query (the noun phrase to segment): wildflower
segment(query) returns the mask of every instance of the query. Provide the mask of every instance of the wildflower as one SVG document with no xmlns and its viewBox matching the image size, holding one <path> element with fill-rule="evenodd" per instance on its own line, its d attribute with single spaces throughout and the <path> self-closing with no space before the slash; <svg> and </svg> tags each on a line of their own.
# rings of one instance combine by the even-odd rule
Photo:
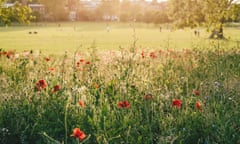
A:
<svg viewBox="0 0 240 144">
<path fill-rule="evenodd" d="M 177 99 L 173 99 L 172 102 L 172 106 L 176 106 L 179 110 L 181 107 L 181 102 L 182 104 L 181 100 Z"/>
<path fill-rule="evenodd" d="M 77 54 L 77 56 L 81 56 L 81 52 L 77 52 L 76 56 Z"/>
<path fill-rule="evenodd" d="M 99 86 L 96 82 L 94 85 L 95 90 L 96 89 L 100 88 L 99 87 Z"/>
<path fill-rule="evenodd" d="M 201 111 L 202 111 L 202 105 L 200 101 L 197 101 L 196 104 L 196 108 Z"/>
<path fill-rule="evenodd" d="M 121 101 L 118 103 L 118 107 L 121 108 L 130 108 L 130 103 L 127 101 Z"/>
<path fill-rule="evenodd" d="M 192 66 L 192 68 L 197 68 L 198 66 L 198 64 L 197 63 L 193 63 Z"/>
<path fill-rule="evenodd" d="M 42 91 L 41 90 L 46 88 L 47 87 L 47 83 L 42 79 L 40 80 L 36 83 L 36 88 L 38 91 Z"/>
<path fill-rule="evenodd" d="M 194 96 L 195 94 L 196 96 L 200 95 L 200 94 L 199 90 L 194 90 L 193 94 L 194 92 Z"/>
<path fill-rule="evenodd" d="M 161 56 L 164 52 L 162 50 L 159 50 L 158 52 Z"/>
<path fill-rule="evenodd" d="M 25 49 L 22 53 L 23 56 L 27 57 L 30 53 L 30 52 L 26 50 Z"/>
<path fill-rule="evenodd" d="M 216 87 L 217 89 L 220 88 L 221 84 L 218 82 L 214 82 L 215 89 Z"/>
<path fill-rule="evenodd" d="M 48 68 L 48 71 L 53 72 L 55 69 L 56 68 Z"/>
<path fill-rule="evenodd" d="M 53 92 L 56 92 L 60 90 L 61 89 L 60 85 L 55 85 L 53 89 Z"/>
<path fill-rule="evenodd" d="M 1 133 L 3 133 L 3 135 L 10 135 L 10 133 L 8 129 L 6 128 L 2 128 L 0 132 Z"/>
<path fill-rule="evenodd" d="M 79 59 L 81 60 L 77 61 L 77 67 L 79 67 L 82 62 L 83 64 L 84 60 L 85 59 Z M 87 62 L 86 61 L 86 63 L 87 63 Z"/>
<path fill-rule="evenodd" d="M 150 55 L 151 58 L 156 58 L 157 57 L 154 52 L 151 52 Z"/>
<path fill-rule="evenodd" d="M 50 61 L 50 58 L 48 57 L 45 58 L 46 61 Z"/>
<path fill-rule="evenodd" d="M 73 133 L 69 136 L 77 138 L 81 141 L 86 137 L 85 133 L 78 128 L 74 128 L 73 131 Z"/>
<path fill-rule="evenodd" d="M 83 100 L 79 100 L 79 104 L 83 109 L 85 106 L 85 104 Z"/>
<path fill-rule="evenodd" d="M 80 66 L 80 62 L 78 60 L 77 65 L 78 68 Z"/>
<path fill-rule="evenodd" d="M 13 51 L 9 51 L 6 53 L 6 57 L 9 58 L 13 57 L 14 53 Z"/>
<path fill-rule="evenodd" d="M 142 58 L 145 58 L 145 54 L 143 50 L 141 54 Z"/>
<path fill-rule="evenodd" d="M 172 56 L 175 60 L 177 57 L 177 55 L 175 54 Z"/>
<path fill-rule="evenodd" d="M 80 63 L 84 62 L 84 59 L 80 59 L 79 62 L 82 62 Z"/>
<path fill-rule="evenodd" d="M 90 61 L 86 61 L 86 64 L 90 64 Z"/>
<path fill-rule="evenodd" d="M 29 96 L 28 100 L 31 102 L 32 102 L 33 98 L 32 96 Z"/>
<path fill-rule="evenodd" d="M 145 100 L 149 100 L 153 99 L 153 98 L 152 94 L 145 94 L 144 97 Z"/>
</svg>

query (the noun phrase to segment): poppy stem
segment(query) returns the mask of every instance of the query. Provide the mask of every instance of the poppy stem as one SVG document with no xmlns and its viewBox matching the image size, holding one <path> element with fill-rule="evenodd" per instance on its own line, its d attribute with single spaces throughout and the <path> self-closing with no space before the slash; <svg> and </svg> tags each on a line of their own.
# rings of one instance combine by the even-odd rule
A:
<svg viewBox="0 0 240 144">
<path fill-rule="evenodd" d="M 71 98 L 70 100 L 70 97 L 69 97 L 66 104 L 65 111 L 64 119 L 65 131 L 65 144 L 67 144 L 68 133 L 66 132 L 68 132 L 67 121 L 68 109 L 70 102 Z"/>
</svg>

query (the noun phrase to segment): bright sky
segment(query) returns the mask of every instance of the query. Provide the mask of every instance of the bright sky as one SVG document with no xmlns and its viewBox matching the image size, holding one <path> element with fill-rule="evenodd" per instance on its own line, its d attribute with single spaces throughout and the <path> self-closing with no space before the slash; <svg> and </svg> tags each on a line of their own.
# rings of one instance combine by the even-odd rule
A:
<svg viewBox="0 0 240 144">
<path fill-rule="evenodd" d="M 161 2 L 166 1 L 168 0 L 158 0 L 158 2 Z M 148 1 L 153 1 L 151 0 L 145 0 Z"/>
<path fill-rule="evenodd" d="M 158 0 L 158 2 L 163 2 L 168 0 Z M 153 1 L 151 0 L 144 0 L 147 1 Z M 90 0 L 85 0 L 88 1 L 92 1 Z M 121 1 L 122 0 L 120 0 L 120 1 Z"/>
</svg>

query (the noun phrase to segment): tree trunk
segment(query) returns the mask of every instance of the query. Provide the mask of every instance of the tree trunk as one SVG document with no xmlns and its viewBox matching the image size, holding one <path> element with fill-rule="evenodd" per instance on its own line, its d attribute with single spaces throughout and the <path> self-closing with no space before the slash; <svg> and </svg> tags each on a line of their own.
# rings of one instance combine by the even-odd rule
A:
<svg viewBox="0 0 240 144">
<path fill-rule="evenodd" d="M 222 23 L 219 28 L 212 31 L 211 35 L 208 37 L 211 39 L 225 39 L 223 33 L 223 28 Z"/>
</svg>

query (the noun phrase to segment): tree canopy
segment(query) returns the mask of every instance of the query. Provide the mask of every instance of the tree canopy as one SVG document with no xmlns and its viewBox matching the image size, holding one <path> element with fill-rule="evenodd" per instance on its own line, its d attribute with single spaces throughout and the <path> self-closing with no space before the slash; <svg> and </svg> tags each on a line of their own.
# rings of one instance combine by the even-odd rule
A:
<svg viewBox="0 0 240 144">
<path fill-rule="evenodd" d="M 227 21 L 231 18 L 233 14 L 232 11 L 234 5 L 236 1 L 237 0 L 169 0 L 169 15 L 176 25 L 180 27 L 187 26 L 195 27 L 201 25 L 205 25 L 208 27 L 213 27 L 215 28 Z"/>
<path fill-rule="evenodd" d="M 4 0 L 0 0 L 0 24 L 3 24 L 8 25 L 12 23 L 13 22 L 25 23 L 29 23 L 32 18 L 30 14 L 31 13 L 31 9 L 25 5 L 21 5 L 19 2 L 15 2 L 13 5 L 8 7 L 4 5 Z"/>
<path fill-rule="evenodd" d="M 122 0 L 121 2 L 116 0 L 94 0 L 90 1 L 72 0 L 0 0 L 0 23 L 6 24 L 10 24 L 12 22 L 27 22 L 31 19 L 31 15 L 34 15 L 36 17 L 36 21 L 40 20 L 55 21 L 62 21 L 69 20 L 70 12 L 77 16 L 75 20 L 85 21 L 112 20 L 119 20 L 124 22 L 133 20 L 137 22 L 156 23 L 164 23 L 173 22 L 179 27 L 186 27 L 184 26 L 196 27 L 202 25 L 206 26 L 214 29 L 220 26 L 225 22 L 230 20 L 233 21 L 239 21 L 240 4 L 236 4 L 235 2 L 240 0 L 169 0 L 166 2 L 158 3 L 157 0 L 153 0 L 152 2 L 147 2 L 144 0 L 133 1 L 127 0 Z M 39 13 L 35 10 L 32 14 L 30 8 L 26 6 L 31 3 L 38 3 L 43 4 L 44 8 L 44 13 Z M 3 2 L 15 3 L 13 7 L 4 7 Z"/>
</svg>

